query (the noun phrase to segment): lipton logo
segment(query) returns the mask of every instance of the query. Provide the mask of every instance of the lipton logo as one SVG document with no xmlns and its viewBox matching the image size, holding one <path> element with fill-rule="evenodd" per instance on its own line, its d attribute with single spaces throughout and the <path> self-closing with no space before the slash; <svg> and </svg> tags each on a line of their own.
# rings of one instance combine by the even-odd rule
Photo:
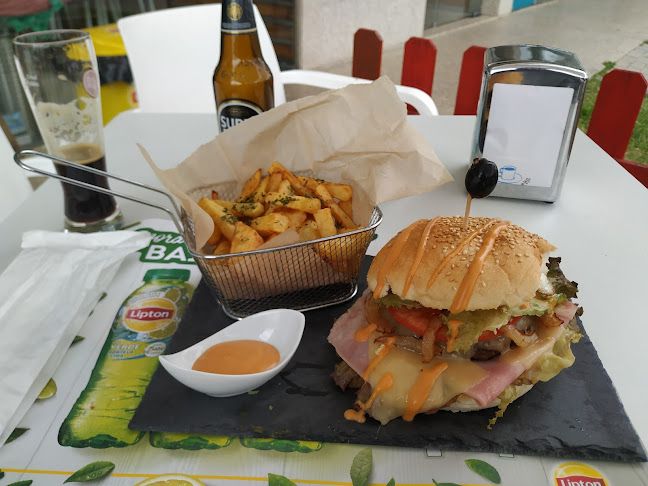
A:
<svg viewBox="0 0 648 486">
<path fill-rule="evenodd" d="M 168 309 L 157 307 L 146 307 L 148 308 L 129 309 L 126 314 L 126 318 L 138 320 L 142 321 L 167 320 L 172 318 L 174 313 L 173 309 Z"/>
<path fill-rule="evenodd" d="M 554 473 L 555 486 L 609 486 L 601 473 L 590 466 L 580 463 L 570 462 L 558 466 Z"/>
<path fill-rule="evenodd" d="M 170 324 L 173 320 L 177 310 L 174 303 L 170 300 L 165 298 L 148 298 L 139 301 L 128 307 L 124 313 L 123 318 L 123 324 L 129 329 L 136 332 L 147 332 L 156 331 L 165 327 Z"/>
</svg>

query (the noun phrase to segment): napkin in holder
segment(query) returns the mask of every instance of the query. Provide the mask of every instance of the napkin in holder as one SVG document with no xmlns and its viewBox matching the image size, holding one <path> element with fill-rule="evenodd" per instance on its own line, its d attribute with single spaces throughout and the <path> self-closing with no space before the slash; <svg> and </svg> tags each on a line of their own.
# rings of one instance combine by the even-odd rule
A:
<svg viewBox="0 0 648 486">
<path fill-rule="evenodd" d="M 485 54 L 485 65 L 471 160 L 483 157 L 497 164 L 499 172 L 498 184 L 492 194 L 494 196 L 555 202 L 560 194 L 577 125 L 587 80 L 587 75 L 575 54 L 556 48 L 533 45 L 512 45 L 489 48 Z"/>
<path fill-rule="evenodd" d="M 0 276 L 0 381 L 0 447 L 39 394 L 58 366 L 77 333 L 100 298 L 101 294 L 114 277 L 121 263 L 128 255 L 149 244 L 151 237 L 148 232 L 122 231 L 85 234 L 32 231 L 23 234 L 22 251 Z"/>
</svg>

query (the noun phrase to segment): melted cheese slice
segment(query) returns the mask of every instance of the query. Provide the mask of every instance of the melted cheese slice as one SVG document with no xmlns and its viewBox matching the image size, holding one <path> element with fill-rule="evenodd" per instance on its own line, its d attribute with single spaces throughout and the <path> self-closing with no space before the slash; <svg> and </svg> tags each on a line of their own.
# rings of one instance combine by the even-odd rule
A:
<svg viewBox="0 0 648 486">
<path fill-rule="evenodd" d="M 488 372 L 472 362 L 464 359 L 447 359 L 435 358 L 431 363 L 422 363 L 420 355 L 402 348 L 393 348 L 375 367 L 368 380 L 372 387 L 376 386 L 381 376 L 389 372 L 393 375 L 393 386 L 376 397 L 371 409 L 371 415 L 380 422 L 384 424 L 393 419 L 404 415 L 406 411 L 408 394 L 417 381 L 421 369 L 434 367 L 441 362 L 446 362 L 449 366 L 439 377 L 434 384 L 427 398 L 419 410 L 421 412 L 438 409 L 454 397 L 480 382 L 488 376 Z M 369 357 L 373 357 L 380 346 L 372 341 L 380 334 L 375 333 L 371 340 Z"/>
<path fill-rule="evenodd" d="M 393 386 L 379 394 L 371 407 L 371 415 L 383 424 L 406 414 L 408 395 L 415 385 L 422 369 L 429 369 L 446 362 L 447 367 L 434 383 L 427 397 L 420 408 L 418 413 L 435 412 L 455 397 L 472 389 L 478 385 L 490 375 L 488 369 L 475 362 L 457 357 L 435 358 L 429 363 L 422 363 L 420 354 L 402 348 L 394 347 L 376 363 L 367 380 L 374 389 L 384 374 L 391 373 L 393 377 Z M 538 333 L 539 341 L 526 348 L 515 348 L 499 357 L 487 362 L 493 365 L 511 366 L 516 369 L 515 375 L 504 387 L 511 383 L 526 370 L 530 369 L 546 354 L 552 352 L 553 346 L 564 330 L 561 326 L 549 329 L 539 325 Z M 371 335 L 369 346 L 369 359 L 374 358 L 381 350 L 381 344 L 373 342 L 380 334 L 376 332 Z"/>
</svg>

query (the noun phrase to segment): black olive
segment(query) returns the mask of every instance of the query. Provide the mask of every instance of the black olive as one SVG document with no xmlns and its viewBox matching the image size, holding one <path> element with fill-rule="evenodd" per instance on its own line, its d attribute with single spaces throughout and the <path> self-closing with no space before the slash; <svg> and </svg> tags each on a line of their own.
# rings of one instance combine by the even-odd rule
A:
<svg viewBox="0 0 648 486">
<path fill-rule="evenodd" d="M 489 195 L 495 189 L 498 179 L 498 169 L 495 163 L 484 158 L 473 160 L 473 163 L 466 173 L 465 182 L 465 187 L 472 198 L 483 198 Z"/>
</svg>

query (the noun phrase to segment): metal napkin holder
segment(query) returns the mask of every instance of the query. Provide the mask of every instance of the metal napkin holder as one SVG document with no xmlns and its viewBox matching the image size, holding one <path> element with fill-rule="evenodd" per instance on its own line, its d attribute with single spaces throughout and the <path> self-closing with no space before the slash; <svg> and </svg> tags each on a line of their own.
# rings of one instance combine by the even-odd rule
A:
<svg viewBox="0 0 648 486">
<path fill-rule="evenodd" d="M 382 211 L 376 205 L 366 227 L 333 236 L 275 248 L 223 255 L 212 255 L 200 253 L 195 244 L 193 220 L 184 209 L 178 206 L 172 195 L 162 189 L 33 150 L 24 150 L 13 155 L 15 162 L 23 169 L 57 179 L 63 182 L 125 199 L 164 211 L 171 219 L 183 238 L 188 250 L 198 265 L 205 282 L 222 306 L 224 312 L 231 318 L 238 319 L 266 310 L 278 308 L 288 308 L 305 311 L 342 303 L 353 298 L 357 292 L 357 284 L 363 259 L 378 226 L 382 221 Z M 162 195 L 170 202 L 171 208 L 128 194 L 100 187 L 43 170 L 26 163 L 21 159 L 28 156 L 44 157 L 57 163 L 111 179 Z M 233 200 L 237 195 L 232 192 L 231 183 L 215 188 L 223 199 Z"/>
<path fill-rule="evenodd" d="M 489 48 L 485 54 L 481 92 L 473 141 L 472 161 L 484 157 L 496 163 L 499 170 L 498 184 L 492 194 L 494 196 L 554 202 L 560 195 L 576 130 L 588 76 L 575 54 L 557 48 L 535 45 L 511 45 Z"/>
</svg>

